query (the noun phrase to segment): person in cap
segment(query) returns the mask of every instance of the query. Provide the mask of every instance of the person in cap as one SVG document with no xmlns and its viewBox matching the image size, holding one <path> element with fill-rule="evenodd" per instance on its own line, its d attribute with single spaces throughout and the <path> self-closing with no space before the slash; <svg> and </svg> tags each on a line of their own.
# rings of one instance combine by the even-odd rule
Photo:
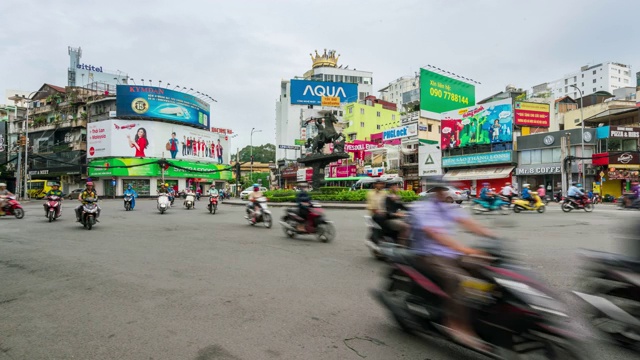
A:
<svg viewBox="0 0 640 360">
<path fill-rule="evenodd" d="M 409 224 L 405 221 L 406 213 L 409 209 L 402 203 L 399 191 L 399 185 L 396 181 L 390 184 L 388 193 L 385 202 L 385 210 L 387 217 L 387 219 L 384 224 L 388 228 L 398 234 L 398 242 L 402 245 L 406 246 L 408 243 L 410 228 Z"/>
<path fill-rule="evenodd" d="M 303 219 L 302 223 L 298 224 L 298 231 L 305 231 L 304 223 L 306 222 L 309 212 L 309 208 L 311 205 L 311 198 L 307 191 L 308 189 L 308 185 L 305 181 L 299 184 L 299 190 L 296 195 L 296 203 L 298 206 L 298 212 L 299 216 Z"/>
<path fill-rule="evenodd" d="M 5 183 L 0 183 L 0 215 L 4 215 L 5 214 L 4 210 L 8 203 L 6 199 L 10 196 L 15 196 L 11 192 L 7 190 L 7 184 Z"/>
<path fill-rule="evenodd" d="M 495 195 L 492 190 L 492 189 L 489 188 L 490 183 L 487 182 L 483 183 L 483 187 L 480 192 L 480 198 L 484 201 L 490 206 L 492 206 L 495 200 Z"/>
<path fill-rule="evenodd" d="M 537 192 L 539 196 L 543 199 L 546 197 L 546 189 L 544 185 L 539 185 Z"/>
<path fill-rule="evenodd" d="M 457 224 L 474 234 L 486 237 L 496 237 L 491 231 L 472 219 L 470 215 L 458 206 L 446 203 L 448 184 L 442 177 L 427 177 L 427 185 L 433 187 L 435 196 L 415 203 L 410 212 L 411 236 L 411 248 L 416 256 L 415 264 L 418 270 L 436 277 L 445 292 L 449 295 L 450 299 L 444 306 L 446 316 L 443 323 L 452 338 L 466 346 L 484 351 L 488 350 L 487 345 L 480 340 L 472 327 L 470 317 L 472 312 L 462 303 L 463 291 L 460 285 L 463 280 L 471 276 L 467 270 L 475 266 L 465 262 L 465 268 L 462 267 L 462 258 L 466 255 L 486 255 L 482 251 L 468 247 L 455 239 L 455 228 Z"/>
<path fill-rule="evenodd" d="M 256 220 L 255 215 L 256 215 L 256 211 L 260 205 L 259 204 L 257 200 L 262 197 L 264 196 L 258 184 L 253 184 L 253 191 L 248 195 L 249 204 L 248 204 L 251 209 L 252 207 L 254 211 L 253 215 L 252 220 L 255 224 Z"/>
<path fill-rule="evenodd" d="M 380 178 L 376 178 L 374 185 L 374 189 L 367 192 L 366 199 L 367 204 L 367 208 L 373 220 L 381 226 L 384 226 L 384 222 L 387 220 L 386 213 L 386 198 L 387 194 L 384 190 L 385 186 L 384 180 Z"/>
<path fill-rule="evenodd" d="M 506 182 L 504 187 L 501 190 L 502 195 L 508 198 L 509 200 L 509 202 L 510 204 L 513 198 L 516 193 L 515 189 L 512 187 L 510 182 Z"/>
<path fill-rule="evenodd" d="M 82 208 L 85 203 L 85 199 L 90 198 L 98 199 L 97 193 L 93 187 L 93 182 L 89 181 L 86 184 L 86 188 L 79 194 L 78 199 L 82 203 L 77 207 L 75 209 L 76 217 L 78 222 L 82 221 L 80 218 L 81 214 Z M 99 207 L 96 216 L 96 221 L 99 216 L 100 211 Z"/>
<path fill-rule="evenodd" d="M 576 182 L 572 182 L 572 184 L 569 188 L 567 194 L 567 196 L 572 198 L 577 201 L 581 201 L 582 197 L 585 193 L 580 190 L 581 186 L 582 185 Z"/>
<path fill-rule="evenodd" d="M 59 188 L 60 185 L 56 182 L 51 183 L 51 190 L 50 190 L 45 194 L 45 198 L 47 198 L 50 196 L 56 196 L 60 198 L 60 202 L 62 202 L 63 197 L 63 193 L 62 192 Z M 57 210 L 56 217 L 59 217 L 61 214 L 61 206 L 59 206 Z M 46 202 L 45 202 L 44 206 L 45 210 L 45 214 L 46 214 L 48 210 L 48 206 Z"/>
<path fill-rule="evenodd" d="M 123 194 L 125 196 L 130 196 L 131 198 L 131 209 L 132 211 L 135 207 L 136 203 L 136 199 L 138 196 L 137 192 L 134 190 L 132 185 L 130 184 L 128 184 L 126 189 Z"/>
</svg>

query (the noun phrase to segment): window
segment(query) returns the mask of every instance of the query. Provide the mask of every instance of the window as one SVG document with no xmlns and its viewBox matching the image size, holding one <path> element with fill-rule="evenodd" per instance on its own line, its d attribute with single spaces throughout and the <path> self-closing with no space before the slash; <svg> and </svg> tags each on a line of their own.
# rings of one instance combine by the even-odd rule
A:
<svg viewBox="0 0 640 360">
<path fill-rule="evenodd" d="M 583 83 L 582 81 L 581 86 L 584 87 L 584 82 Z"/>
<path fill-rule="evenodd" d="M 356 134 L 349 134 L 348 137 L 350 141 L 352 141 L 356 140 Z"/>
<path fill-rule="evenodd" d="M 343 111 L 339 111 L 338 114 L 339 116 L 343 116 Z"/>
<path fill-rule="evenodd" d="M 428 132 L 432 132 L 433 130 L 433 126 L 432 124 L 428 124 L 427 126 L 428 128 Z"/>
<path fill-rule="evenodd" d="M 540 150 L 531 150 L 531 164 L 539 164 L 542 162 L 541 159 L 541 155 L 542 151 Z"/>
<path fill-rule="evenodd" d="M 361 108 L 360 110 L 360 114 L 364 114 L 365 113 L 364 108 Z"/>
<path fill-rule="evenodd" d="M 584 78 L 584 72 L 581 77 Z"/>
<path fill-rule="evenodd" d="M 596 73 L 596 70 L 593 70 L 593 75 L 597 74 Z"/>
<path fill-rule="evenodd" d="M 566 93 L 568 92 L 568 88 L 566 85 L 564 91 Z"/>
<path fill-rule="evenodd" d="M 565 79 L 564 82 L 566 86 L 568 83 L 568 79 Z"/>
<path fill-rule="evenodd" d="M 596 92 L 597 90 L 597 88 L 593 88 L 593 92 Z"/>
<path fill-rule="evenodd" d="M 541 163 L 553 163 L 553 149 L 543 149 L 542 152 L 541 159 Z"/>
<path fill-rule="evenodd" d="M 360 122 L 360 127 L 363 128 L 364 128 L 365 124 L 364 122 Z"/>
<path fill-rule="evenodd" d="M 531 164 L 531 152 L 529 151 L 521 151 L 519 155 L 519 164 L 527 165 Z"/>
<path fill-rule="evenodd" d="M 629 71 L 625 71 L 624 74 L 625 76 L 629 76 Z"/>
<path fill-rule="evenodd" d="M 348 113 L 351 114 L 352 114 L 353 110 L 353 106 L 352 106 L 348 108 Z"/>
<path fill-rule="evenodd" d="M 596 83 L 596 79 L 593 79 L 593 83 Z"/>
<path fill-rule="evenodd" d="M 557 163 L 561 161 L 561 149 L 559 148 L 553 148 L 552 151 L 552 163 Z"/>
<path fill-rule="evenodd" d="M 396 115 L 394 114 L 392 114 L 392 120 L 396 120 Z"/>
<path fill-rule="evenodd" d="M 377 117 L 380 117 L 381 116 L 381 112 L 379 111 L 377 111 L 376 114 Z"/>
<path fill-rule="evenodd" d="M 574 76 L 573 82 L 575 82 L 573 83 L 577 82 L 577 76 Z"/>
<path fill-rule="evenodd" d="M 629 80 L 628 79 L 624 79 L 623 83 L 624 82 L 626 84 L 630 83 L 629 82 Z"/>
<path fill-rule="evenodd" d="M 336 82 L 341 82 L 345 81 L 343 79 L 343 75 L 335 75 L 335 78 Z"/>
<path fill-rule="evenodd" d="M 377 130 L 380 130 L 381 128 L 381 126 L 379 125 L 377 125 Z"/>
</svg>

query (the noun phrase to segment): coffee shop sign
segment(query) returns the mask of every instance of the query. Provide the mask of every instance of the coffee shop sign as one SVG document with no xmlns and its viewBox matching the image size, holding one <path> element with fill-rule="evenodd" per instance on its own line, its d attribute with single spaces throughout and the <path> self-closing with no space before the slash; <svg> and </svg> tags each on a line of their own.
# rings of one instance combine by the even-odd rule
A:
<svg viewBox="0 0 640 360">
<path fill-rule="evenodd" d="M 524 168 L 516 168 L 516 176 L 523 175 L 531 175 L 554 174 L 558 174 L 562 171 L 561 170 L 560 166 L 551 166 L 547 167 Z"/>
</svg>

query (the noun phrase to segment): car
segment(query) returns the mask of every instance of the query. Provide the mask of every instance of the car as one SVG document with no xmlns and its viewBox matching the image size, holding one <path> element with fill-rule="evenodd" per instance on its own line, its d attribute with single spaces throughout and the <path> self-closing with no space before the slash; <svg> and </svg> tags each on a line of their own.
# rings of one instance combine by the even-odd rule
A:
<svg viewBox="0 0 640 360">
<path fill-rule="evenodd" d="M 240 193 L 240 199 L 243 200 L 248 199 L 249 194 L 252 192 L 253 192 L 253 187 L 248 187 Z M 260 191 L 263 192 L 267 191 L 267 188 L 265 187 L 260 187 Z"/>
<path fill-rule="evenodd" d="M 463 201 L 468 200 L 468 196 L 466 192 L 457 188 L 453 186 L 444 186 L 447 188 L 446 195 L 446 201 L 450 203 L 457 202 L 455 203 L 461 204 Z M 436 187 L 432 187 L 426 191 L 420 193 L 419 196 L 424 197 L 430 198 L 430 197 L 434 196 Z"/>
<path fill-rule="evenodd" d="M 82 188 L 77 188 L 79 189 L 72 190 L 68 195 L 67 193 L 66 198 L 71 199 L 69 200 L 76 199 L 77 199 L 84 189 Z"/>
</svg>

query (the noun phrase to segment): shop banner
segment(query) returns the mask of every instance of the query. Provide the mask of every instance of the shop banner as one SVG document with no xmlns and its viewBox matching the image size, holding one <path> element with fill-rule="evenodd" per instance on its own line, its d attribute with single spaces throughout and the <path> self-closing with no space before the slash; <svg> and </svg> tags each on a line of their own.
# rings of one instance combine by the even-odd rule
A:
<svg viewBox="0 0 640 360">
<path fill-rule="evenodd" d="M 609 165 L 635 165 L 640 166 L 640 159 L 637 152 L 625 152 L 623 153 L 609 153 Z"/>
<path fill-rule="evenodd" d="M 416 136 L 417 134 L 417 124 L 412 124 L 410 125 L 402 126 L 398 127 L 388 130 L 383 131 L 383 140 L 386 141 L 396 139 L 400 139 L 405 137 Z"/>
<path fill-rule="evenodd" d="M 297 182 L 312 182 L 313 170 L 312 168 L 303 168 L 297 170 L 296 179 L 297 177 Z"/>
<path fill-rule="evenodd" d="M 525 175 L 533 175 L 556 174 L 561 174 L 561 166 L 536 166 L 538 167 L 524 168 L 516 168 L 515 173 L 516 176 Z"/>
<path fill-rule="evenodd" d="M 610 126 L 609 135 L 610 138 L 640 138 L 640 127 L 630 127 L 614 126 Z"/>
<path fill-rule="evenodd" d="M 639 171 L 628 170 L 622 169 L 617 169 L 612 167 L 608 169 L 606 180 L 617 180 L 638 181 Z"/>
<path fill-rule="evenodd" d="M 88 175 L 94 177 L 158 177 L 162 175 L 161 169 L 154 158 L 110 158 L 90 161 L 88 169 Z M 181 169 L 171 166 L 165 171 L 165 177 L 194 178 L 199 178 L 213 180 L 232 180 L 232 171 L 225 170 L 229 166 L 209 163 L 199 163 L 188 161 L 172 160 L 168 160 L 171 165 L 180 166 L 188 170 Z M 223 170 L 215 172 L 198 172 L 198 170 L 204 171 Z M 127 168 L 122 166 L 133 166 Z M 100 168 L 93 167 L 98 165 Z"/>
<path fill-rule="evenodd" d="M 511 102 L 511 98 L 494 102 L 448 112 L 442 114 L 441 126 L 441 145 L 442 149 L 447 149 L 475 145 L 497 143 L 512 142 L 513 114 L 513 108 Z"/>
<path fill-rule="evenodd" d="M 419 149 L 419 161 L 418 176 L 435 176 L 443 174 L 442 168 L 442 164 L 441 149 L 439 145 L 435 144 L 420 144 Z"/>
<path fill-rule="evenodd" d="M 208 129 L 209 128 L 210 106 L 208 103 L 195 96 L 181 92 L 159 87 L 127 85 L 117 85 L 116 92 L 116 112 L 118 117 L 143 117 L 176 121 Z"/>
<path fill-rule="evenodd" d="M 228 140 L 225 140 L 225 135 L 197 129 L 191 127 L 162 122 L 138 120 L 105 120 L 87 124 L 88 151 L 87 158 L 120 157 L 159 158 L 193 160 L 208 162 L 228 163 Z"/>
<path fill-rule="evenodd" d="M 442 167 L 446 168 L 451 167 L 456 167 L 478 165 L 504 163 L 511 163 L 512 161 L 513 151 L 497 151 L 495 152 L 467 155 L 444 157 L 442 159 Z"/>
<path fill-rule="evenodd" d="M 475 105 L 475 86 L 471 84 L 458 80 L 424 69 L 420 69 L 420 109 L 431 112 L 440 113 L 456 109 L 467 106 L 471 106 Z"/>
<path fill-rule="evenodd" d="M 340 166 L 334 165 L 329 165 L 329 173 L 325 175 L 325 178 L 338 178 L 353 177 L 357 176 L 357 166 L 355 165 Z"/>
<path fill-rule="evenodd" d="M 516 102 L 514 111 L 515 115 L 514 120 L 515 125 L 535 127 L 543 127 L 548 128 L 550 125 L 550 105 L 545 103 Z"/>
<path fill-rule="evenodd" d="M 350 143 L 345 143 L 345 152 L 354 152 L 367 151 L 381 147 L 381 145 L 377 143 L 372 142 L 362 141 L 355 140 L 354 142 Z"/>
</svg>

